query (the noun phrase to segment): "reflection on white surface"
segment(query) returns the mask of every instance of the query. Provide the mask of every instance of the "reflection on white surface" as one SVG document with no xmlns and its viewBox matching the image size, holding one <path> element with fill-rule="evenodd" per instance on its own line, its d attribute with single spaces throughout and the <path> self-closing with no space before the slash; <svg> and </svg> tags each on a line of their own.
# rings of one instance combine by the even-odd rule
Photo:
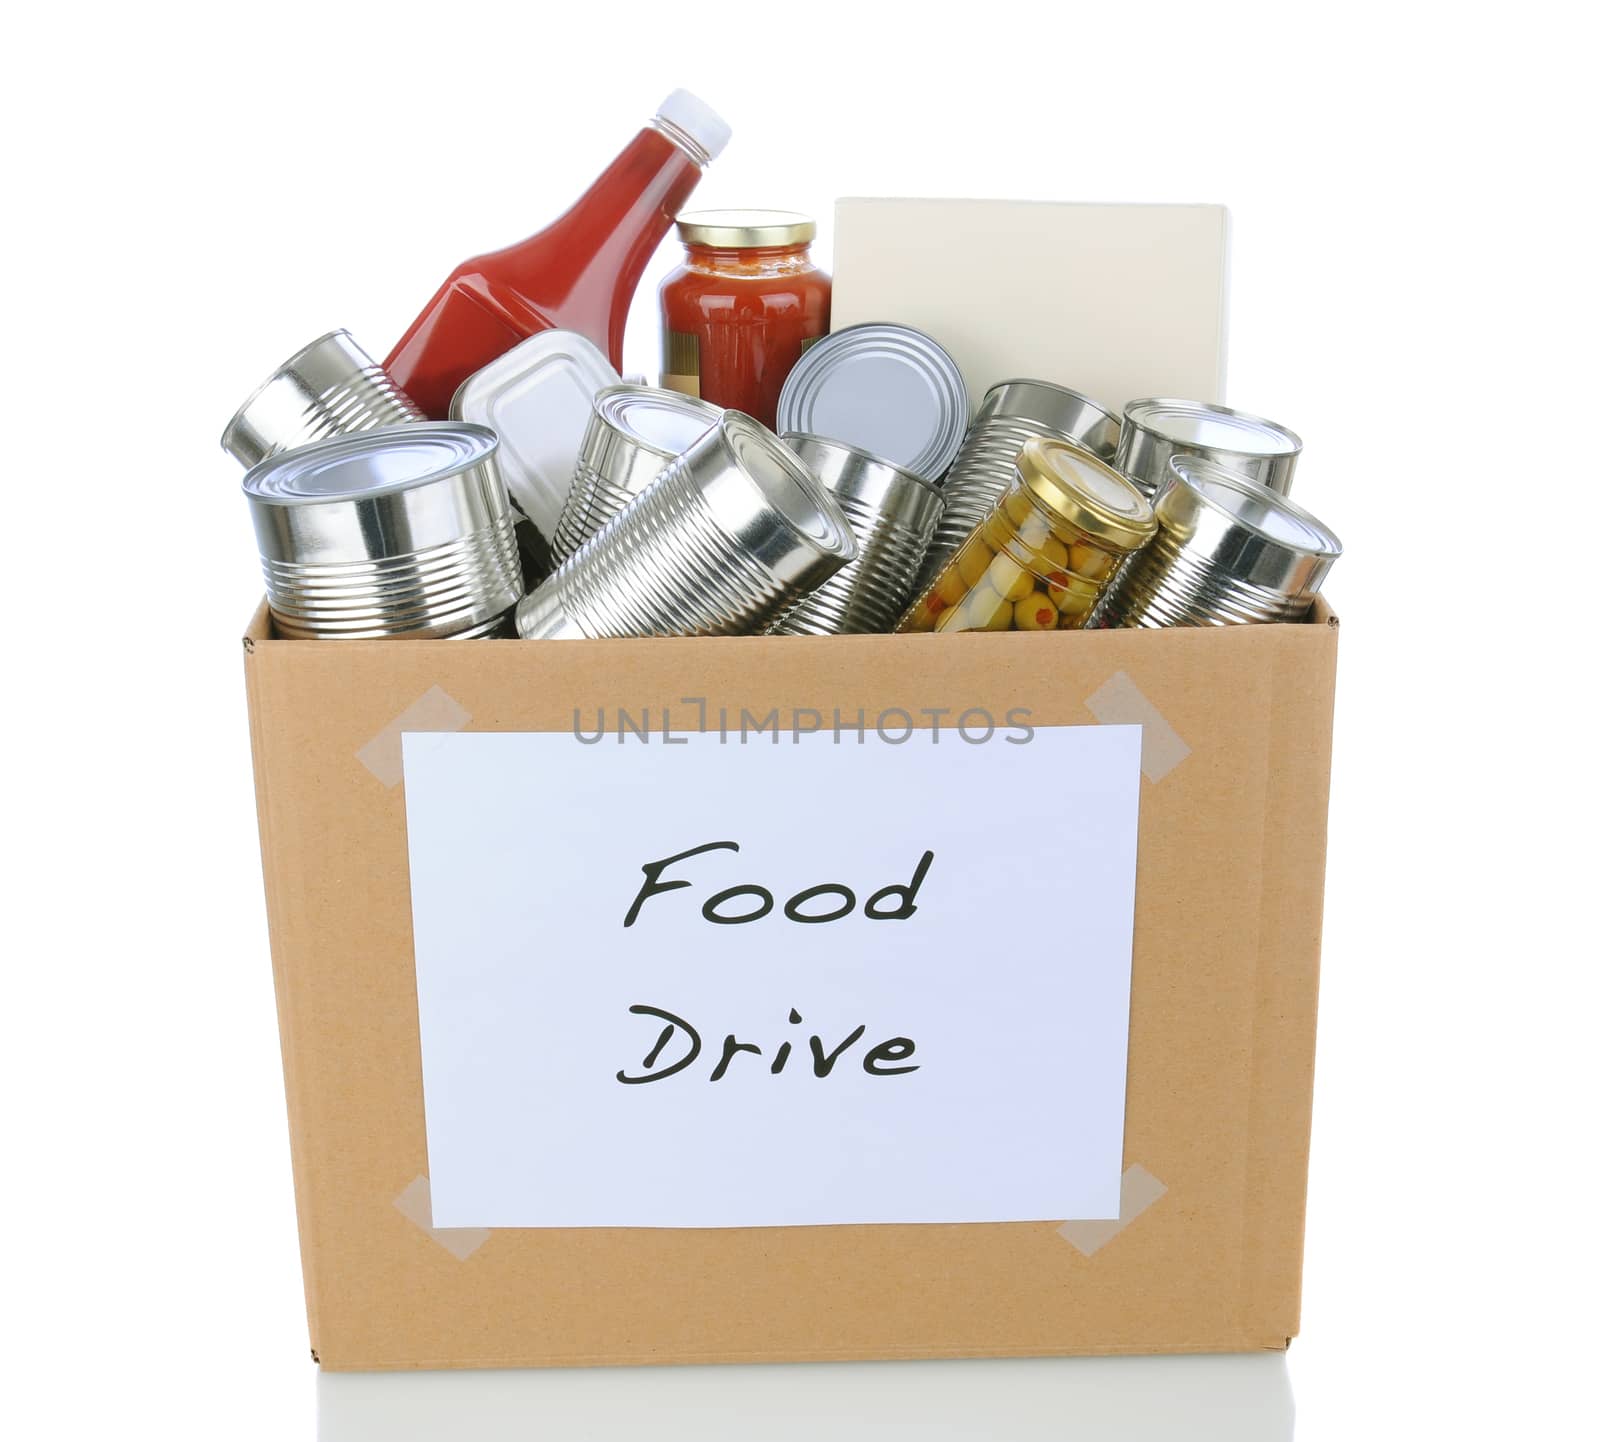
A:
<svg viewBox="0 0 1600 1442">
<path fill-rule="evenodd" d="M 1293 1406 L 1284 1353 L 1258 1353 L 1232 1356 L 1147 1357 L 362 1374 L 325 1372 L 318 1377 L 319 1442 L 512 1442 L 639 1442 L 745 1442 L 753 1436 L 768 1442 L 936 1441 L 964 1437 L 1006 1442 L 1292 1442 Z"/>
</svg>

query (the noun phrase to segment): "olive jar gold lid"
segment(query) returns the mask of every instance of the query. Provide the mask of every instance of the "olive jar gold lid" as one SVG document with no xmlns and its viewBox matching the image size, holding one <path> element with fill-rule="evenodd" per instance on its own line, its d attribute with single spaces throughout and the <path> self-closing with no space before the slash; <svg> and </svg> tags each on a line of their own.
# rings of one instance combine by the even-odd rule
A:
<svg viewBox="0 0 1600 1442">
<path fill-rule="evenodd" d="M 1136 486 L 1104 462 L 1074 444 L 1051 437 L 1033 437 L 1024 444 L 1017 458 L 1017 471 L 1028 492 L 1048 510 L 1085 533 L 1125 551 L 1136 550 L 1154 535 L 1158 525 L 1152 506 Z"/>
<path fill-rule="evenodd" d="M 816 222 L 810 217 L 796 212 L 762 209 L 698 210 L 680 215 L 676 222 L 679 237 L 685 244 L 730 249 L 789 246 L 812 242 L 816 234 Z"/>
</svg>

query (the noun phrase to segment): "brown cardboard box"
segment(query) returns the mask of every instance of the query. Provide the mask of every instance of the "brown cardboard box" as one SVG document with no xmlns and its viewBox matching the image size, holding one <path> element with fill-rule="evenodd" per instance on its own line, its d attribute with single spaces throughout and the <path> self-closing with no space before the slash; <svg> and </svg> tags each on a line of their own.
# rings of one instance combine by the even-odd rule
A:
<svg viewBox="0 0 1600 1442">
<path fill-rule="evenodd" d="M 1284 1347 L 1297 1329 L 1323 878 L 1337 620 L 1322 606 L 1305 625 L 1084 633 L 569 642 L 297 642 L 274 639 L 263 609 L 244 639 L 257 790 L 312 1350 L 325 1367 L 354 1369 L 1226 1351 Z M 568 730 L 575 707 L 660 705 L 686 695 L 756 712 L 813 707 L 1029 706 L 1036 724 L 1145 723 L 1122 1213 L 1121 1222 L 694 1230 L 643 1229 L 431 1231 L 398 733 L 403 729 Z"/>
</svg>

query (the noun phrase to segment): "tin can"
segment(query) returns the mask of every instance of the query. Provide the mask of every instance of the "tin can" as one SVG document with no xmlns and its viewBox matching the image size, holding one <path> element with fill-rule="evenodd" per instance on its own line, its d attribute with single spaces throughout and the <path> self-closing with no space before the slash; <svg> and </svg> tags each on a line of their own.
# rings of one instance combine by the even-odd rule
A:
<svg viewBox="0 0 1600 1442">
<path fill-rule="evenodd" d="M 598 639 L 607 637 L 736 635 L 764 633 L 798 601 L 856 558 L 857 548 L 844 514 L 804 463 L 769 431 L 741 412 L 727 411 L 635 500 L 591 537 L 516 609 L 519 634 L 528 639 Z"/>
<path fill-rule="evenodd" d="M 328 333 L 297 352 L 256 389 L 230 421 L 221 438 L 221 447 L 243 464 L 251 467 L 271 456 L 334 436 L 425 420 L 423 414 L 383 370 L 343 329 Z"/>
<path fill-rule="evenodd" d="M 1298 435 L 1275 422 L 1220 405 L 1167 398 L 1148 398 L 1131 401 L 1126 405 L 1114 465 L 1153 498 L 1171 478 L 1169 463 L 1176 454 L 1201 456 L 1284 495 L 1290 492 L 1294 468 L 1303 447 Z"/>
<path fill-rule="evenodd" d="M 863 323 L 832 333 L 806 348 L 784 383 L 778 402 L 778 427 L 781 432 L 825 436 L 883 459 L 937 483 L 956 456 L 967 428 L 969 399 L 958 364 L 933 338 L 909 326 L 890 323 Z"/>
<path fill-rule="evenodd" d="M 901 623 L 901 632 L 992 630 L 1035 631 L 1082 628 L 1103 589 L 1121 565 L 1156 533 L 1153 509 L 1138 488 L 1104 462 L 1069 442 L 1052 437 L 1033 437 L 1024 444 L 1013 468 L 1013 480 L 972 534 L 936 576 Z"/>
<path fill-rule="evenodd" d="M 551 543 L 555 562 L 563 562 L 651 483 L 663 469 L 716 423 L 722 408 L 683 393 L 631 384 L 609 385 L 595 396 L 568 493 Z"/>
<path fill-rule="evenodd" d="M 1071 441 L 1101 460 L 1109 461 L 1116 450 L 1119 422 L 1115 414 L 1078 392 L 1040 380 L 1016 379 L 999 382 L 987 392 L 943 483 L 945 509 L 924 565 L 922 578 L 926 583 L 977 528 L 1012 483 L 1019 454 L 1030 437 L 1051 437 Z"/>
<path fill-rule="evenodd" d="M 1157 537 L 1113 579 L 1089 620 L 1092 628 L 1226 625 L 1302 620 L 1343 547 L 1336 536 L 1306 510 L 1256 481 L 1203 458 L 1178 455 L 1169 462 L 1173 479 L 1153 505 L 1160 528 Z"/>
<path fill-rule="evenodd" d="M 494 461 L 498 440 L 485 428 L 463 424 L 421 422 L 324 440 L 265 460 L 246 473 L 242 485 L 252 512 L 270 607 L 278 632 L 290 639 L 465 636 L 503 633 L 504 618 L 522 591 L 511 509 Z"/>
<path fill-rule="evenodd" d="M 871 634 L 892 631 L 913 596 L 922 560 L 943 506 L 938 488 L 912 472 L 841 443 L 820 437 L 790 434 L 782 438 L 821 481 L 846 517 L 857 544 L 858 556 L 796 606 L 774 630 L 777 635 Z"/>
</svg>

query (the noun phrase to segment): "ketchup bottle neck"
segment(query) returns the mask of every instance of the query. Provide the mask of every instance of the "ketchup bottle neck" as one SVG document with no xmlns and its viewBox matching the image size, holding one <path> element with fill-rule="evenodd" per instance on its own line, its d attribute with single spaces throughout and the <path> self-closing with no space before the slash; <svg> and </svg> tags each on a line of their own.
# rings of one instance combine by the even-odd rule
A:
<svg viewBox="0 0 1600 1442">
<path fill-rule="evenodd" d="M 595 237 L 609 237 L 639 225 L 659 232 L 656 239 L 665 234 L 673 215 L 701 178 L 701 168 L 686 148 L 653 125 L 643 128 L 570 208 L 547 228 L 512 250 L 533 247 L 560 232 L 581 231 L 593 246 Z"/>
</svg>

